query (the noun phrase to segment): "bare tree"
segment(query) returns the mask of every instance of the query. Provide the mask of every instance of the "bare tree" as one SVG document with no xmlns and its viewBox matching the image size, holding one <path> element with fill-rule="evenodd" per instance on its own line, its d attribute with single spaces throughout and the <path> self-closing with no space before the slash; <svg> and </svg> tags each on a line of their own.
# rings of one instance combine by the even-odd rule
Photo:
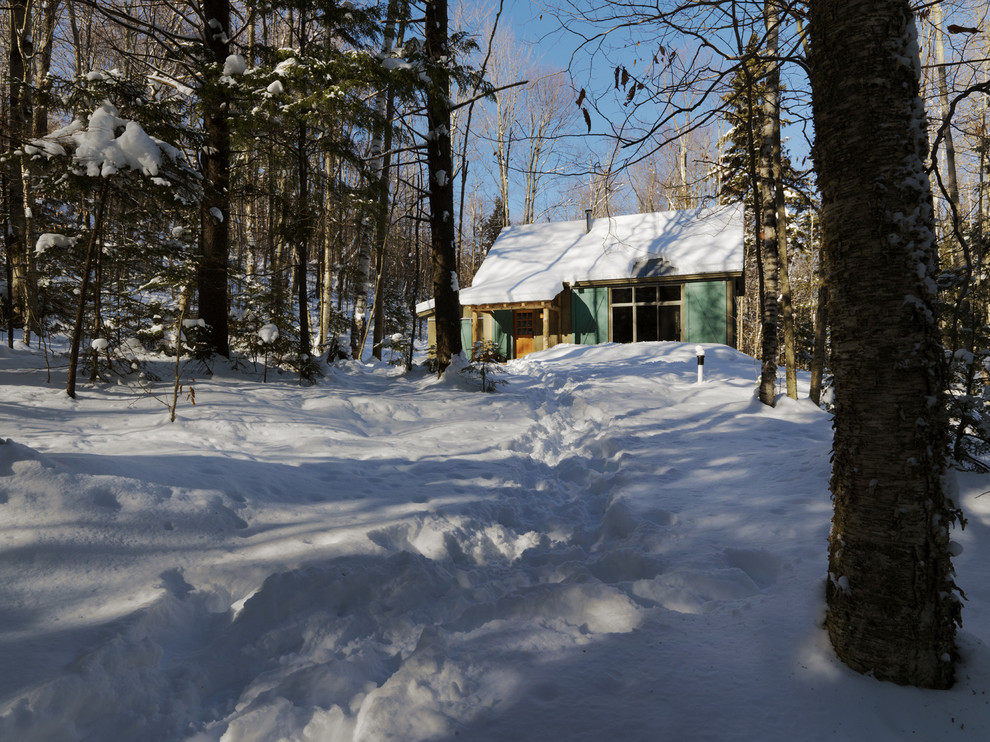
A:
<svg viewBox="0 0 990 742">
<path fill-rule="evenodd" d="M 576 113 L 568 86 L 564 85 L 565 72 L 561 71 L 534 70 L 530 76 L 532 81 L 524 88 L 524 94 L 518 117 L 520 167 L 523 178 L 523 209 L 521 223 L 528 224 L 536 221 L 539 214 L 537 203 L 548 180 L 561 173 L 573 171 L 575 163 L 574 153 L 564 144 L 573 131 Z"/>
<path fill-rule="evenodd" d="M 716 197 L 719 191 L 719 141 L 713 126 L 698 129 L 687 126 L 676 147 L 670 146 L 660 149 L 629 167 L 626 176 L 635 198 L 637 211 L 649 212 L 693 208 Z"/>
<path fill-rule="evenodd" d="M 486 138 L 490 144 L 493 157 L 496 164 L 496 175 L 499 198 L 503 209 L 502 224 L 507 227 L 510 223 L 510 198 L 511 163 L 514 142 L 518 140 L 519 134 L 516 128 L 523 93 L 521 89 L 512 84 L 524 79 L 524 73 L 528 63 L 526 54 L 515 41 L 514 37 L 507 31 L 498 31 L 495 36 L 488 72 L 490 80 L 496 89 L 493 98 L 494 111 L 485 110 L 484 120 L 487 130 Z"/>
</svg>

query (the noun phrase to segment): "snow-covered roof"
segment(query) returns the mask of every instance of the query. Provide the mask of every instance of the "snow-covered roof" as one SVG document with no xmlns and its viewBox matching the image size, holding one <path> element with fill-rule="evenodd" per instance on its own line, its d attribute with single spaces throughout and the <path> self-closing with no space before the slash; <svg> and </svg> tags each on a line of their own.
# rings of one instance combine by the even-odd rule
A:
<svg viewBox="0 0 990 742">
<path fill-rule="evenodd" d="M 711 273 L 741 272 L 743 267 L 744 218 L 742 203 L 726 206 L 640 214 L 594 219 L 589 232 L 585 220 L 512 226 L 503 229 L 477 273 L 471 287 L 460 290 L 460 303 L 465 306 L 491 304 L 549 301 L 559 294 L 565 284 L 656 276 L 681 276 Z M 431 303 L 417 308 L 424 311 Z"/>
</svg>

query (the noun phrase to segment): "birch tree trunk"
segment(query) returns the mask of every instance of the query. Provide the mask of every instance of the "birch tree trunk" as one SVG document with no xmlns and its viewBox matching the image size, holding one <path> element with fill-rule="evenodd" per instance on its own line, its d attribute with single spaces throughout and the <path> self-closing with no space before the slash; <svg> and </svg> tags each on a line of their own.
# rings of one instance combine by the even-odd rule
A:
<svg viewBox="0 0 990 742">
<path fill-rule="evenodd" d="M 293 257 L 299 328 L 300 373 L 304 374 L 303 365 L 311 354 L 311 332 L 309 320 L 308 275 L 309 248 L 312 236 L 313 217 L 310 211 L 309 176 L 309 163 L 307 155 L 307 146 L 308 130 L 305 123 L 298 123 L 297 147 L 297 174 L 299 194 L 298 210 L 299 214 L 299 223 L 294 235 L 294 253 Z"/>
<path fill-rule="evenodd" d="M 823 200 L 822 227 L 828 277 L 835 397 L 832 491 L 834 510 L 829 546 L 826 628 L 838 656 L 851 668 L 896 683 L 947 689 L 953 682 L 956 624 L 961 619 L 949 552 L 949 527 L 958 514 L 944 497 L 946 430 L 943 417 L 944 361 L 934 314 L 936 257 L 932 197 L 924 163 L 928 150 L 924 107 L 919 92 L 920 67 L 915 23 L 908 0 L 818 0 L 810 4 L 811 70 L 818 178 Z"/>
<path fill-rule="evenodd" d="M 378 198 L 371 215 L 364 218 L 361 229 L 362 233 L 359 241 L 353 289 L 353 310 L 351 326 L 351 353 L 353 358 L 360 360 L 368 328 L 368 306 L 367 301 L 371 272 L 371 259 L 373 250 L 381 237 L 379 230 L 382 224 L 381 211 L 384 207 L 387 216 L 388 201 L 387 186 L 383 176 L 387 169 L 384 158 L 386 130 L 391 122 L 384 122 L 388 107 L 389 91 L 384 89 L 378 92 L 375 98 L 375 112 L 381 121 L 375 125 L 369 149 L 369 154 L 372 186 L 378 190 Z M 382 57 L 387 57 L 391 52 L 394 41 L 395 15 L 397 11 L 396 0 L 390 0 L 382 48 Z M 374 355 L 380 358 L 380 348 Z M 376 311 L 378 302 L 376 298 Z"/>
<path fill-rule="evenodd" d="M 8 228 L 4 236 L 6 251 L 10 260 L 12 287 L 13 313 L 18 316 L 23 330 L 25 343 L 30 343 L 31 332 L 37 328 L 37 297 L 31 267 L 32 260 L 29 239 L 29 195 L 25 187 L 25 173 L 21 156 L 12 155 L 9 160 L 6 200 L 8 211 Z M 13 0 L 9 7 L 8 22 L 8 73 L 10 82 L 7 142 L 7 151 L 12 152 L 20 147 L 23 139 L 31 135 L 32 115 L 32 99 L 28 82 L 30 58 L 32 53 L 30 3 L 25 0 Z"/>
<path fill-rule="evenodd" d="M 778 105 L 777 114 L 774 171 L 776 183 L 775 198 L 775 206 L 777 214 L 777 222 L 776 226 L 779 260 L 781 324 L 783 328 L 784 346 L 784 359 L 787 397 L 798 399 L 797 381 L 796 337 L 789 269 L 789 254 L 787 236 L 787 218 L 782 168 L 779 118 L 780 110 Z"/>
<path fill-rule="evenodd" d="M 378 182 L 378 198 L 375 215 L 376 289 L 374 303 L 373 356 L 381 361 L 385 321 L 385 309 L 382 290 L 385 278 L 385 250 L 388 239 L 390 204 L 391 151 L 392 143 L 392 123 L 395 113 L 395 109 L 392 90 L 387 87 L 379 92 L 376 102 L 376 107 L 382 119 L 380 130 L 375 132 L 373 152 L 373 170 Z M 382 57 L 390 56 L 394 47 L 399 8 L 398 0 L 390 0 L 388 5 L 382 47 Z"/>
<path fill-rule="evenodd" d="M 33 85 L 36 90 L 45 93 L 49 92 L 51 85 L 49 74 L 51 67 L 54 37 L 57 23 L 59 19 L 59 0 L 51 0 L 42 4 L 42 17 L 40 26 L 41 36 L 33 62 Z M 35 103 L 32 114 L 33 121 L 32 129 L 34 137 L 41 137 L 48 133 L 48 107 L 43 95 Z"/>
<path fill-rule="evenodd" d="M 776 185 L 773 164 L 776 158 L 779 162 L 779 92 L 780 80 L 779 63 L 776 59 L 778 42 L 779 11 L 775 0 L 767 0 L 764 5 L 764 14 L 767 33 L 767 53 L 769 57 L 766 76 L 761 149 L 759 163 L 762 258 L 762 272 L 763 298 L 761 312 L 762 339 L 761 344 L 761 373 L 759 395 L 760 401 L 769 406 L 775 406 L 778 344 L 777 333 L 779 310 L 778 304 L 779 256 L 777 229 Z"/>
</svg>

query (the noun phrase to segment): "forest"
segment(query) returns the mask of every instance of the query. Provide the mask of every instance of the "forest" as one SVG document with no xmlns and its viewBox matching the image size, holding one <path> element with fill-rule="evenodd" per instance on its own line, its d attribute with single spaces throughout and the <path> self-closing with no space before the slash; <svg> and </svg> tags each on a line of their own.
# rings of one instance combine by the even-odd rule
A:
<svg viewBox="0 0 990 742">
<path fill-rule="evenodd" d="M 3 269 L 0 320 L 8 347 L 42 351 L 48 374 L 64 368 L 66 395 L 75 399 L 80 379 L 94 387 L 173 381 L 153 372 L 149 359 L 174 361 L 173 420 L 184 368 L 210 373 L 215 363 L 264 364 L 312 386 L 343 360 L 385 359 L 408 371 L 425 338 L 416 303 L 435 301 L 435 366 L 441 373 L 463 353 L 457 286 L 467 286 L 502 228 L 512 225 L 742 202 L 746 203 L 746 289 L 738 318 L 739 349 L 759 363 L 756 397 L 767 409 L 799 396 L 799 373 L 808 374 L 808 397 L 834 415 L 831 489 L 835 511 L 829 543 L 826 626 L 838 655 L 853 669 L 900 683 L 947 689 L 953 682 L 962 591 L 953 582 L 949 526 L 966 522 L 943 476 L 949 471 L 990 473 L 990 421 L 987 416 L 990 297 L 987 284 L 990 51 L 987 6 L 971 0 L 922 3 L 859 0 L 633 3 L 556 0 L 536 13 L 529 4 L 267 0 L 9 0 L 0 16 Z"/>
<path fill-rule="evenodd" d="M 552 220 L 675 209 L 745 199 L 749 212 L 747 286 L 739 332 L 741 350 L 766 359 L 763 400 L 770 401 L 779 361 L 792 397 L 796 368 L 813 370 L 815 400 L 828 383 L 826 289 L 821 262 L 820 196 L 815 183 L 805 4 L 784 2 L 769 23 L 763 3 L 686 4 L 654 20 L 637 5 L 563 3 L 540 14 L 541 36 L 569 50 L 549 62 L 516 33 L 525 9 L 464 4 L 444 10 L 443 49 L 433 50 L 423 21 L 432 4 L 269 3 L 39 2 L 14 2 L 3 16 L 3 204 L 5 272 L 2 323 L 8 340 L 54 346 L 64 337 L 90 380 L 132 373 L 131 344 L 153 352 L 180 353 L 265 356 L 311 379 L 323 357 L 374 355 L 407 358 L 422 329 L 413 307 L 450 282 L 435 276 L 453 271 L 466 287 L 502 226 Z M 954 357 L 955 409 L 968 421 L 981 388 L 982 245 L 986 219 L 986 70 L 985 9 L 978 3 L 938 1 L 919 11 L 922 90 L 928 114 L 943 302 L 940 321 Z M 960 423 L 954 434 L 955 457 L 967 459 L 972 427 Z M 437 130 L 451 135 L 444 148 L 429 147 Z M 444 98 L 446 112 L 430 112 L 434 93 Z"/>
</svg>

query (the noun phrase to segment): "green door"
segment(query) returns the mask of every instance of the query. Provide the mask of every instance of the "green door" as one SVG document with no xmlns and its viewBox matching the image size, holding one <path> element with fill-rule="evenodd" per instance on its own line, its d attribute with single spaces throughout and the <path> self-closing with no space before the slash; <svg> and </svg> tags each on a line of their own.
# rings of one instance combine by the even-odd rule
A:
<svg viewBox="0 0 990 742">
<path fill-rule="evenodd" d="M 493 313 L 493 340 L 500 354 L 507 359 L 511 358 L 511 350 L 513 346 L 512 339 L 512 330 L 513 314 L 512 310 L 495 310 Z"/>
<path fill-rule="evenodd" d="M 608 333 L 609 324 L 608 313 L 608 288 L 602 287 L 586 287 L 572 289 L 572 325 L 575 344 L 594 344 L 607 342 L 609 338 Z"/>
<path fill-rule="evenodd" d="M 727 285 L 725 281 L 711 281 L 707 282 L 690 282 L 685 284 L 684 289 L 686 316 L 684 338 L 685 342 L 702 343 L 715 343 L 726 344 L 728 339 L 727 332 Z"/>
</svg>

